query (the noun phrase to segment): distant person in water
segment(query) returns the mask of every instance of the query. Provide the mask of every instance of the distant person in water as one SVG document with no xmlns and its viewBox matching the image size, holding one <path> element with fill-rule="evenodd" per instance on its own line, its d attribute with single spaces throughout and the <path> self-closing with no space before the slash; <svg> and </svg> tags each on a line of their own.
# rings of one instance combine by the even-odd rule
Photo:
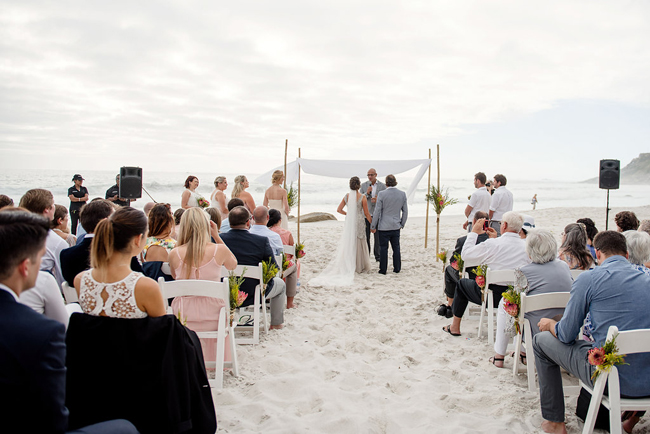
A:
<svg viewBox="0 0 650 434">
<path fill-rule="evenodd" d="M 537 198 L 537 194 L 534 194 L 533 199 L 532 197 L 531 203 L 533 206 L 533 210 L 535 210 L 536 209 L 536 205 L 538 201 Z"/>
</svg>

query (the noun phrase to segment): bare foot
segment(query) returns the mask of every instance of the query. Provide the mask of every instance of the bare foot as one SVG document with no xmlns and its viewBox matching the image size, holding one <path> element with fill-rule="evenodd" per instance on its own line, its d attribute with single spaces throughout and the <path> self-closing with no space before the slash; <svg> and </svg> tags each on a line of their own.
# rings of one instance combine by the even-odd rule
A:
<svg viewBox="0 0 650 434">
<path fill-rule="evenodd" d="M 294 308 L 296 307 L 293 302 L 294 297 L 287 297 L 287 309 Z"/>
<path fill-rule="evenodd" d="M 622 423 L 623 428 L 627 433 L 631 433 L 635 425 L 639 422 L 640 419 L 634 411 L 632 416 L 631 416 Z"/>
<path fill-rule="evenodd" d="M 543 420 L 541 428 L 542 428 L 544 432 L 548 433 L 559 434 L 567 434 L 566 427 L 564 422 L 558 423 L 560 422 L 553 422 L 545 420 Z"/>
<path fill-rule="evenodd" d="M 271 330 L 276 330 L 276 329 L 278 330 L 283 328 L 283 327 L 282 323 L 281 325 L 272 325 L 268 328 Z"/>
</svg>

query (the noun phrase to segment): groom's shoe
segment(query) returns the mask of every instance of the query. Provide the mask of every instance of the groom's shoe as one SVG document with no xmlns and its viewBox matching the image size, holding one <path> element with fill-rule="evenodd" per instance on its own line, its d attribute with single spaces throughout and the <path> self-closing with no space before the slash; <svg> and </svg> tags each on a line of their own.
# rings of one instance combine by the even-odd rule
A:
<svg viewBox="0 0 650 434">
<path fill-rule="evenodd" d="M 381 274 L 386 275 L 386 271 L 383 271 L 379 270 L 378 273 Z"/>
</svg>

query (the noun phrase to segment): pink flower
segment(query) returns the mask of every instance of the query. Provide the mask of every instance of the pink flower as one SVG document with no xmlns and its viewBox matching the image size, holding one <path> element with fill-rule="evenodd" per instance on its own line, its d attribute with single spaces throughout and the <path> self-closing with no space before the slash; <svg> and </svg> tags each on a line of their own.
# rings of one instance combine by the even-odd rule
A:
<svg viewBox="0 0 650 434">
<path fill-rule="evenodd" d="M 440 200 L 442 201 L 439 201 L 439 203 L 441 206 L 444 205 L 444 201 Z"/>
<path fill-rule="evenodd" d="M 588 360 L 590 364 L 596 366 L 601 365 L 604 363 L 605 359 L 605 352 L 603 348 L 592 348 L 588 353 Z"/>
<path fill-rule="evenodd" d="M 304 250 L 300 250 L 298 256 L 300 258 L 304 257 L 305 256 L 305 252 Z"/>
<path fill-rule="evenodd" d="M 240 306 L 241 306 L 247 297 L 249 295 L 245 292 L 241 291 L 238 292 L 237 301 L 237 305 Z"/>
<path fill-rule="evenodd" d="M 477 276 L 475 280 L 479 287 L 483 288 L 485 285 L 485 280 L 484 276 Z"/>
<path fill-rule="evenodd" d="M 457 261 L 454 261 L 450 263 L 451 267 L 456 270 L 458 271 L 459 270 L 458 266 Z"/>
<path fill-rule="evenodd" d="M 519 309 L 518 305 L 507 300 L 506 301 L 504 305 L 504 310 L 510 315 L 514 317 L 518 316 L 519 310 Z"/>
</svg>

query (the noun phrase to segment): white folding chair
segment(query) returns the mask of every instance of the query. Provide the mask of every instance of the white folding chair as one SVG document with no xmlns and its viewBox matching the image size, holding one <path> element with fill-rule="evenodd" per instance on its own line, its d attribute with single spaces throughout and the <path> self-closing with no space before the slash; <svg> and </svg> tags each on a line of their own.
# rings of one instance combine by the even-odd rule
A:
<svg viewBox="0 0 650 434">
<path fill-rule="evenodd" d="M 604 372 L 597 377 L 593 389 L 581 382 L 581 386 L 592 395 L 587 415 L 583 429 L 583 434 L 592 434 L 600 402 L 609 409 L 610 425 L 610 434 L 622 434 L 621 412 L 630 410 L 641 411 L 650 411 L 650 398 L 620 398 L 620 390 L 619 375 L 616 366 L 612 366 L 610 373 Z M 607 336 L 608 340 L 617 334 L 616 343 L 620 354 L 630 354 L 650 352 L 650 329 L 642 329 L 619 332 L 616 326 L 610 326 Z M 604 396 L 604 389 L 607 382 L 608 386 L 608 396 Z"/>
<path fill-rule="evenodd" d="M 75 288 L 74 287 L 70 287 L 67 282 L 64 281 L 61 286 L 62 293 L 66 304 L 77 303 L 78 303 L 78 295 Z"/>
<path fill-rule="evenodd" d="M 492 270 L 488 267 L 485 278 L 484 302 L 487 307 L 485 308 L 481 307 L 481 314 L 479 322 L 478 337 L 482 336 L 483 319 L 486 309 L 487 311 L 487 327 L 488 343 L 493 346 L 494 342 L 494 316 L 496 307 L 494 305 L 492 290 L 488 288 L 490 284 L 501 284 L 514 283 L 514 269 L 500 270 Z"/>
<path fill-rule="evenodd" d="M 295 256 L 295 246 L 293 245 L 283 245 L 283 248 L 285 255 L 290 255 Z"/>
<path fill-rule="evenodd" d="M 170 262 L 163 262 L 161 265 L 161 272 L 169 276 L 171 276 L 171 269 L 169 263 Z"/>
<path fill-rule="evenodd" d="M 211 387 L 219 389 L 223 388 L 223 373 L 224 367 L 231 368 L 235 377 L 239 376 L 234 328 L 237 328 L 235 323 L 231 329 L 229 318 L 230 293 L 228 283 L 222 282 L 199 280 L 179 280 L 166 282 L 163 277 L 159 277 L 158 282 L 164 299 L 186 296 L 198 296 L 209 297 L 223 300 L 227 304 L 220 309 L 217 329 L 213 331 L 195 331 L 199 338 L 217 339 L 215 362 L 206 362 L 206 366 L 215 368 L 215 379 L 209 381 Z M 232 361 L 224 362 L 226 337 L 228 335 Z M 167 313 L 173 314 L 172 308 L 167 306 Z"/>
<path fill-rule="evenodd" d="M 239 319 L 245 312 L 251 312 L 253 317 L 253 326 L 247 326 L 239 324 L 237 328 L 238 332 L 252 332 L 252 338 L 238 337 L 238 344 L 255 344 L 259 343 L 259 337 L 261 327 L 267 335 L 269 331 L 269 322 L 266 310 L 266 298 L 260 294 L 263 280 L 263 270 L 261 261 L 257 266 L 245 265 L 238 265 L 233 271 L 236 276 L 241 276 L 245 269 L 244 277 L 258 280 L 258 284 L 255 289 L 254 304 L 249 306 L 245 307 L 239 309 Z M 223 267 L 222 275 L 226 279 L 230 272 Z"/>
<path fill-rule="evenodd" d="M 522 326 L 522 330 L 525 334 L 526 338 L 525 344 L 526 352 L 526 366 L 528 381 L 528 388 L 530 392 L 536 392 L 537 388 L 535 378 L 535 360 L 532 345 L 532 335 L 531 326 L 529 320 L 524 317 L 526 313 L 544 309 L 565 308 L 570 296 L 570 292 L 554 292 L 528 296 L 524 293 L 521 294 L 521 302 L 519 316 L 519 321 Z M 515 337 L 515 350 L 513 372 L 513 376 L 516 378 L 519 368 L 522 339 L 521 333 Z"/>
</svg>

